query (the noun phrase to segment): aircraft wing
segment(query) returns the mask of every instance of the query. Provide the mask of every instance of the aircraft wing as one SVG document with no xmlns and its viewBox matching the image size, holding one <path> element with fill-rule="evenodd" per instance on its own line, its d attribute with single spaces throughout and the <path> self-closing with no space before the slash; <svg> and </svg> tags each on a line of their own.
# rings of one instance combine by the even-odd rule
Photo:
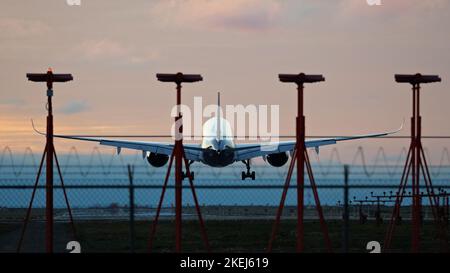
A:
<svg viewBox="0 0 450 273">
<path fill-rule="evenodd" d="M 152 142 L 139 141 L 121 140 L 114 140 L 94 138 L 85 138 L 73 136 L 55 135 L 53 136 L 57 138 L 72 139 L 76 140 L 96 142 L 102 145 L 116 147 L 119 153 L 122 148 L 142 151 L 144 153 L 149 152 L 168 155 L 169 156 L 171 155 L 174 147 L 174 143 Z M 201 152 L 202 150 L 198 144 L 183 144 L 185 152 L 186 158 L 193 161 L 200 161 Z"/>
<path fill-rule="evenodd" d="M 172 153 L 174 147 L 174 143 L 153 142 L 122 140 L 116 140 L 99 138 L 83 137 L 72 136 L 64 135 L 53 135 L 57 138 L 78 140 L 82 141 L 86 141 L 95 142 L 101 145 L 116 147 L 119 154 L 122 148 L 142 151 L 144 156 L 146 152 L 149 152 L 163 154 L 170 156 Z M 200 159 L 202 149 L 201 149 L 199 144 L 183 144 L 187 160 L 199 161 Z M 36 132 L 42 135 L 46 135 L 46 134 L 35 129 L 34 125 L 33 123 L 33 127 Z"/>
<path fill-rule="evenodd" d="M 240 161 L 262 156 L 284 152 L 289 152 L 294 150 L 297 141 L 283 141 L 285 142 L 270 143 L 241 144 L 236 144 L 235 148 L 236 154 L 236 161 Z M 376 137 L 385 136 L 399 132 L 403 127 L 403 123 L 400 128 L 394 131 L 381 133 L 363 135 L 359 135 L 344 137 L 326 138 L 322 139 L 306 140 L 305 143 L 306 148 L 316 148 L 317 152 L 320 146 L 331 145 L 341 141 L 353 140 L 367 138 L 372 138 Z"/>
</svg>

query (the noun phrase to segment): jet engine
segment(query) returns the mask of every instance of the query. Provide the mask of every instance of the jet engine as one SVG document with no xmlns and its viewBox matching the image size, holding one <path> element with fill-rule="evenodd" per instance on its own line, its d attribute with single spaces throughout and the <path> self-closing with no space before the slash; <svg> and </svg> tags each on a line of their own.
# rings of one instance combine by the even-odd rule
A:
<svg viewBox="0 0 450 273">
<path fill-rule="evenodd" d="M 278 153 L 267 155 L 266 157 L 266 161 L 271 165 L 275 167 L 280 167 L 284 165 L 285 165 L 289 158 L 286 152 L 280 152 L 282 153 Z"/>
<path fill-rule="evenodd" d="M 161 167 L 165 165 L 168 161 L 169 160 L 169 156 L 164 154 L 153 153 L 149 153 L 147 157 L 147 161 L 150 162 L 148 163 L 154 167 Z"/>
</svg>

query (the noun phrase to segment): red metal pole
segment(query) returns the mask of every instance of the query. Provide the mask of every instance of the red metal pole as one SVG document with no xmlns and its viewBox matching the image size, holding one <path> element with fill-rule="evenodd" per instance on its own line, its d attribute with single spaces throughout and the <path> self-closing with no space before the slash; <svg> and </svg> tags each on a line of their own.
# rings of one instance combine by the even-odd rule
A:
<svg viewBox="0 0 450 273">
<path fill-rule="evenodd" d="M 183 130 L 181 124 L 179 131 L 180 132 L 176 132 L 175 155 L 175 217 L 175 233 L 176 246 L 175 248 L 176 252 L 181 252 L 182 230 L 182 179 L 182 138 Z M 178 115 L 175 119 L 176 124 L 182 118 L 180 113 L 181 97 L 181 83 L 177 83 L 177 103 Z"/>
<path fill-rule="evenodd" d="M 418 144 L 420 140 L 418 132 L 419 126 L 418 122 L 419 110 L 419 104 L 418 93 L 419 85 L 415 84 L 413 87 L 413 146 L 414 144 L 413 151 L 413 179 L 412 183 L 413 205 L 412 218 L 413 216 L 412 248 L 412 252 L 416 253 L 419 251 L 420 231 L 420 203 L 419 198 L 420 190 L 419 185 L 420 151 L 418 150 L 419 146 Z"/>
<path fill-rule="evenodd" d="M 175 252 L 182 252 L 182 190 L 183 174 L 182 170 L 183 158 L 183 129 L 181 107 L 181 94 L 182 82 L 187 82 L 191 83 L 204 80 L 201 75 L 193 74 L 184 74 L 180 72 L 175 74 L 162 74 L 160 73 L 156 74 L 158 80 L 164 82 L 171 82 L 176 83 L 176 99 L 177 115 L 175 118 L 175 128 L 179 130 L 175 132 L 175 143 L 172 155 L 175 159 Z M 168 172 L 170 172 L 170 166 Z"/>
<path fill-rule="evenodd" d="M 416 183 L 417 205 L 417 212 L 416 210 L 417 216 L 416 215 L 417 220 L 416 238 L 417 236 L 417 251 L 419 251 L 420 245 L 420 237 L 422 218 L 422 198 L 420 192 L 420 175 L 421 177 L 420 171 L 422 163 L 421 158 L 421 126 L 420 103 L 420 86 L 418 83 L 416 86 L 416 116 L 416 154 L 417 158 L 416 175 Z"/>
<path fill-rule="evenodd" d="M 193 182 L 193 181 L 190 170 L 188 161 L 186 158 L 185 153 L 183 148 L 182 153 L 183 157 L 185 166 L 186 166 L 186 173 L 189 180 L 190 185 L 197 214 L 199 221 L 201 232 L 205 246 L 207 252 L 211 252 L 209 241 L 207 235 L 206 230 L 201 212 L 198 200 Z"/>
<path fill-rule="evenodd" d="M 439 201 L 434 193 L 432 185 L 431 178 L 428 168 L 426 159 L 421 142 L 421 127 L 420 104 L 420 83 L 440 82 L 441 80 L 439 76 L 435 75 L 430 75 L 424 76 L 420 74 L 414 75 L 396 75 L 396 81 L 399 82 L 408 83 L 412 84 L 412 97 L 413 114 L 411 120 L 411 147 L 410 149 L 412 153 L 411 163 L 412 181 L 412 217 L 411 252 L 418 252 L 420 248 L 421 214 L 422 209 L 420 189 L 420 183 L 421 169 L 434 218 L 438 227 L 442 226 L 438 215 Z M 391 237 L 393 231 L 388 231 L 387 238 Z M 443 235 L 443 239 L 447 242 L 447 241 Z M 446 235 L 446 231 L 442 234 Z"/>
<path fill-rule="evenodd" d="M 428 182 L 428 187 L 430 187 L 430 191 L 434 198 L 434 204 L 437 204 L 434 206 L 438 207 L 439 203 L 438 197 L 435 195 L 434 190 L 431 179 L 431 176 L 428 168 L 428 164 L 424 153 L 422 145 L 420 143 L 420 148 L 419 150 L 421 154 L 421 157 L 423 161 L 422 167 L 422 171 L 424 174 L 424 179 L 427 184 Z"/>
<path fill-rule="evenodd" d="M 57 169 L 59 176 L 64 197 L 67 209 L 68 209 L 69 217 L 73 233 L 73 237 L 76 241 L 77 237 L 77 236 L 75 224 L 73 218 L 72 210 L 70 205 L 67 193 L 64 182 L 61 170 L 58 159 L 55 149 L 53 149 L 54 153 L 55 162 L 57 167 Z"/>
<path fill-rule="evenodd" d="M 417 163 L 416 150 L 416 95 L 415 84 L 413 84 L 412 93 L 412 100 L 413 114 L 411 120 L 411 131 L 412 153 L 412 173 L 411 171 L 412 179 L 412 207 L 411 211 L 412 225 L 411 242 L 412 252 L 417 252 L 417 239 L 416 235 L 417 223 L 417 217 L 416 212 L 417 208 L 416 187 L 416 167 Z"/>
<path fill-rule="evenodd" d="M 47 142 L 46 165 L 46 253 L 53 253 L 53 157 L 54 153 L 53 138 L 53 126 L 52 103 L 52 90 L 50 85 L 48 91 L 48 99 L 47 134 L 46 138 Z"/>
<path fill-rule="evenodd" d="M 326 224 L 318 193 L 317 188 L 313 174 L 312 169 L 307 151 L 306 152 L 306 148 L 304 151 L 306 163 L 307 170 L 311 185 L 315 201 L 316 207 L 319 217 L 321 227 L 327 249 L 328 252 L 332 252 L 332 248 L 331 241 L 329 235 L 328 228 Z"/>
<path fill-rule="evenodd" d="M 412 159 L 412 152 L 413 148 L 412 143 L 408 152 L 405 164 L 402 174 L 401 180 L 398 192 L 396 195 L 396 199 L 393 211 L 384 242 L 384 246 L 385 250 L 389 250 L 391 243 L 393 234 L 395 230 L 396 224 L 399 218 L 400 214 L 400 210 L 401 204 L 403 200 L 403 193 L 409 178 L 409 175 L 411 168 L 413 160 Z"/>
<path fill-rule="evenodd" d="M 419 143 L 421 157 L 423 160 L 423 164 L 421 164 L 422 171 L 424 178 L 425 184 L 429 198 L 430 206 L 431 207 L 438 234 L 441 239 L 442 245 L 441 244 L 443 252 L 448 252 L 448 245 L 447 230 L 444 222 L 445 218 L 441 217 L 439 208 L 440 204 L 439 198 L 439 194 L 435 194 L 434 191 L 429 170 L 425 155 L 421 143 Z"/>
<path fill-rule="evenodd" d="M 37 175 L 35 181 L 30 201 L 29 205 L 27 209 L 26 215 L 24 220 L 24 224 L 22 230 L 17 249 L 17 252 L 21 252 L 20 251 L 25 234 L 29 220 L 35 196 L 35 195 L 39 181 L 43 165 L 44 160 L 46 156 L 47 148 L 47 146 L 46 146 L 42 155 Z"/>
<path fill-rule="evenodd" d="M 281 202 L 277 212 L 277 217 L 272 231 L 272 235 L 269 244 L 268 251 L 271 250 L 273 241 L 277 230 L 290 180 L 293 169 L 294 161 L 296 161 L 297 167 L 297 228 L 296 252 L 303 252 L 304 248 L 304 187 L 305 165 L 305 155 L 306 151 L 305 142 L 305 127 L 304 104 L 304 83 L 311 83 L 323 81 L 325 80 L 322 75 L 305 75 L 303 72 L 297 75 L 291 74 L 279 74 L 279 78 L 281 82 L 292 83 L 296 83 L 298 93 L 296 125 L 296 142 L 294 151 L 295 151 L 286 180 Z M 320 202 L 315 203 L 320 207 Z"/>
<path fill-rule="evenodd" d="M 45 153 L 46 161 L 46 204 L 45 217 L 46 221 L 45 226 L 45 247 L 47 253 L 53 253 L 53 246 L 54 234 L 53 229 L 54 225 L 53 204 L 53 190 L 54 186 L 53 181 L 53 161 L 54 155 L 53 132 L 53 111 L 52 106 L 53 86 L 53 82 L 65 82 L 73 80 L 72 74 L 53 74 L 50 67 L 46 74 L 42 74 L 28 73 L 27 76 L 28 80 L 35 82 L 46 82 L 47 86 L 47 107 L 48 113 L 47 117 L 46 140 L 46 149 Z M 32 198 L 34 198 L 34 192 Z"/>
<path fill-rule="evenodd" d="M 285 182 L 281 199 L 280 204 L 277 210 L 276 219 L 273 226 L 271 236 L 267 250 L 268 252 L 272 252 L 273 244 L 277 234 L 281 217 L 283 210 L 288 189 L 289 189 L 291 178 L 296 160 L 297 158 L 296 154 L 298 153 L 298 149 L 295 149 L 289 167 L 287 175 Z"/>
<path fill-rule="evenodd" d="M 298 84 L 298 106 L 296 138 L 297 138 L 296 144 L 297 148 L 297 181 L 297 249 L 296 247 L 297 252 L 303 252 L 304 248 L 304 206 L 304 173 L 305 157 L 304 153 L 305 149 L 305 119 L 303 109 L 304 104 L 304 100 L 303 95 L 304 87 L 303 83 Z"/>
<path fill-rule="evenodd" d="M 148 249 L 150 253 L 151 252 L 153 245 L 153 241 L 160 214 L 165 194 L 165 193 L 170 175 L 171 170 L 173 162 L 174 154 L 174 150 L 171 155 L 164 182 L 162 189 L 160 198 L 158 206 L 156 212 L 155 217 L 152 223 L 151 232 L 150 230 L 149 247 Z"/>
</svg>

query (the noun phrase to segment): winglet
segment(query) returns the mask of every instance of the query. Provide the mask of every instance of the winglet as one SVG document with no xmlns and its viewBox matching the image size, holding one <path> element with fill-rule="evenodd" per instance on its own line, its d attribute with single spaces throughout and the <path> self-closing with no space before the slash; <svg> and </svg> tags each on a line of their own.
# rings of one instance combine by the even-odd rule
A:
<svg viewBox="0 0 450 273">
<path fill-rule="evenodd" d="M 403 119 L 401 126 L 397 129 L 396 130 L 385 133 L 384 135 L 389 135 L 397 133 L 403 129 L 405 123 L 405 119 Z"/>
<path fill-rule="evenodd" d="M 47 136 L 46 135 L 46 134 L 36 129 L 36 127 L 35 127 L 33 119 L 31 119 L 32 127 L 35 132 L 41 135 Z"/>
<path fill-rule="evenodd" d="M 384 133 L 385 136 L 398 133 L 400 131 L 403 129 L 405 123 L 405 119 L 404 118 L 399 128 L 395 130 L 388 132 Z"/>
<path fill-rule="evenodd" d="M 402 130 L 404 126 L 405 122 L 405 118 L 404 117 L 401 125 L 400 128 L 393 132 L 394 133 L 396 133 Z"/>
</svg>

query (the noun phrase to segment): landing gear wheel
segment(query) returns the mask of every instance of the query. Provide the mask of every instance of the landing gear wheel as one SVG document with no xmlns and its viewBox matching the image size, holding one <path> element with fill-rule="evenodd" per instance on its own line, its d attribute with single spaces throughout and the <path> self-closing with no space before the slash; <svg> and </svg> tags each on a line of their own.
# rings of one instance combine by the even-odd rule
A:
<svg viewBox="0 0 450 273">
<path fill-rule="evenodd" d="M 185 178 L 189 178 L 187 174 L 184 172 L 182 172 L 182 177 L 183 181 Z M 189 175 L 191 178 L 191 180 L 194 180 L 194 172 L 190 172 L 190 175 Z"/>
<path fill-rule="evenodd" d="M 242 162 L 246 165 L 247 170 L 245 173 L 244 170 L 241 174 L 242 176 L 242 180 L 245 180 L 247 178 L 252 178 L 250 179 L 255 180 L 256 174 L 253 170 L 253 172 L 250 171 L 250 161 L 248 160 Z"/>
</svg>

